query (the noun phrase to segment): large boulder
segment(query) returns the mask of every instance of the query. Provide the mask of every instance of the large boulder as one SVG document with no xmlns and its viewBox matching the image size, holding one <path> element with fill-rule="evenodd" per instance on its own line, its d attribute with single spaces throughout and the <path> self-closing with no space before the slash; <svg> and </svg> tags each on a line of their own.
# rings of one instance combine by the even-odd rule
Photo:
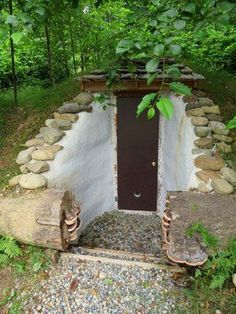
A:
<svg viewBox="0 0 236 314">
<path fill-rule="evenodd" d="M 19 181 L 20 186 L 26 189 L 35 189 L 44 187 L 47 185 L 47 181 L 45 177 L 42 175 L 38 174 L 28 173 L 29 174 L 25 174 L 21 175 L 21 177 Z"/>
<path fill-rule="evenodd" d="M 223 167 L 220 171 L 220 172 L 225 179 L 225 180 L 234 185 L 236 185 L 236 171 L 234 171 L 234 170 L 227 167 Z"/>
<path fill-rule="evenodd" d="M 212 181 L 212 186 L 214 190 L 216 193 L 225 194 L 229 194 L 233 193 L 234 189 L 233 186 L 226 181 L 222 179 L 216 179 Z"/>
<path fill-rule="evenodd" d="M 33 147 L 31 147 L 27 149 L 20 152 L 17 157 L 16 162 L 18 165 L 22 165 L 27 163 L 31 160 L 31 156 L 33 152 L 36 149 Z"/>
<path fill-rule="evenodd" d="M 90 93 L 84 92 L 82 92 L 76 96 L 73 100 L 75 102 L 79 104 L 80 105 L 86 106 L 92 103 L 94 99 L 94 96 Z"/>
<path fill-rule="evenodd" d="M 221 122 L 215 121 L 210 121 L 208 125 L 209 128 L 216 134 L 223 135 L 227 136 L 229 134 L 229 130 L 227 128 L 226 130 L 226 125 Z"/>
<path fill-rule="evenodd" d="M 219 170 L 224 167 L 224 161 L 219 157 L 213 157 L 205 155 L 201 155 L 196 158 L 195 157 L 194 163 L 196 167 L 201 169 L 204 170 L 215 170 L 215 171 Z"/>
<path fill-rule="evenodd" d="M 201 154 L 211 156 L 213 155 L 213 153 L 211 149 L 204 149 L 194 148 L 196 149 L 192 149 L 192 154 L 195 155 L 203 155 Z"/>
<path fill-rule="evenodd" d="M 213 139 L 211 138 L 200 138 L 194 141 L 195 146 L 201 149 L 211 149 L 213 146 Z"/>
<path fill-rule="evenodd" d="M 65 134 L 64 132 L 57 129 L 46 127 L 42 127 L 40 130 L 40 134 L 42 135 L 45 142 L 49 144 L 53 144 L 59 141 Z"/>
</svg>

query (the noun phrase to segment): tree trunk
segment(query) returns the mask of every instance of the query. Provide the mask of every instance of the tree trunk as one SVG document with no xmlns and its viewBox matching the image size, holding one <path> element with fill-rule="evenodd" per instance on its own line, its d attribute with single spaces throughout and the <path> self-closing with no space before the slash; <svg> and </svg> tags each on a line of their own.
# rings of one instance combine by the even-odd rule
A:
<svg viewBox="0 0 236 314">
<path fill-rule="evenodd" d="M 14 44 L 11 36 L 12 36 L 13 31 L 12 26 L 12 24 L 10 24 L 10 32 L 9 30 L 10 41 L 11 59 L 12 74 L 13 86 L 13 93 L 14 105 L 17 106 L 17 80 L 15 66 L 15 55 Z M 13 5 L 12 0 L 9 0 L 9 15 L 13 15 Z"/>
<path fill-rule="evenodd" d="M 70 23 L 70 30 L 69 28 L 70 34 L 71 50 L 72 54 L 72 58 L 73 64 L 74 74 L 78 73 L 77 72 L 76 58 L 75 55 L 75 48 L 73 36 L 72 30 L 72 26 Z"/>
<path fill-rule="evenodd" d="M 52 58 L 51 41 L 49 28 L 48 23 L 46 20 L 45 29 L 46 44 L 47 50 L 47 59 L 48 63 L 49 79 L 52 86 L 56 85 L 55 84 L 54 71 L 53 72 Z"/>
<path fill-rule="evenodd" d="M 15 197 L 4 198 L 0 199 L 0 234 L 4 236 L 11 236 L 20 242 L 27 244 L 33 244 L 39 246 L 51 248 L 63 251 L 67 249 L 71 241 L 76 239 L 80 222 L 78 217 L 79 213 L 79 209 L 74 200 L 73 194 L 69 192 L 64 192 L 53 189 L 48 189 L 43 191 L 30 193 Z"/>
</svg>

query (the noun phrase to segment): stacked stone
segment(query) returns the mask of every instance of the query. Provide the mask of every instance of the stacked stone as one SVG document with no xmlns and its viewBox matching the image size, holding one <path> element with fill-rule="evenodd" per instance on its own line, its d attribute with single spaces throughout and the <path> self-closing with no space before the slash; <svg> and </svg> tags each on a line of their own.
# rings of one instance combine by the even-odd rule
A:
<svg viewBox="0 0 236 314">
<path fill-rule="evenodd" d="M 32 189 L 42 188 L 47 186 L 47 178 L 42 174 L 50 170 L 48 162 L 54 160 L 56 153 L 63 149 L 63 146 L 56 143 L 59 141 L 66 135 L 65 131 L 72 129 L 72 124 L 78 121 L 79 117 L 78 113 L 83 112 L 91 112 L 92 108 L 91 104 L 94 98 L 90 93 L 82 92 L 74 98 L 72 102 L 64 102 L 62 106 L 58 110 L 58 112 L 54 112 L 53 119 L 47 119 L 45 122 L 45 126 L 40 129 L 40 133 L 34 138 L 29 140 L 25 143 L 26 149 L 20 152 L 17 157 L 16 162 L 20 167 L 21 174 L 9 180 L 9 186 L 15 186 L 19 184 L 22 188 L 31 190 Z"/>
<path fill-rule="evenodd" d="M 236 185 L 236 171 L 226 166 L 224 161 L 221 156 L 222 153 L 226 154 L 232 152 L 231 144 L 233 139 L 225 124 L 221 122 L 223 119 L 218 105 L 217 107 L 211 99 L 204 97 L 198 97 L 194 95 L 189 97 L 184 97 L 184 101 L 187 101 L 186 110 L 187 116 L 191 117 L 191 121 L 194 128 L 195 133 L 198 138 L 194 141 L 195 149 L 193 149 L 193 154 L 198 155 L 194 160 L 195 167 L 200 169 L 195 173 L 200 182 L 198 186 L 198 191 L 205 193 L 213 191 L 223 194 L 230 194 L 234 192 L 234 188 Z"/>
</svg>

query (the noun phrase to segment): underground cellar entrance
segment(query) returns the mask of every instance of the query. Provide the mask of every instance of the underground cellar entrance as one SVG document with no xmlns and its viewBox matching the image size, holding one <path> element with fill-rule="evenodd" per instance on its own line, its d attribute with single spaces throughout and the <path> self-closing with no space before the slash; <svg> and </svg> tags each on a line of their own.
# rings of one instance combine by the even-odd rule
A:
<svg viewBox="0 0 236 314">
<path fill-rule="evenodd" d="M 161 220 L 159 216 L 155 214 L 149 214 L 145 215 L 137 214 L 132 214 L 116 210 L 111 212 L 107 212 L 100 216 L 95 218 L 82 232 L 77 245 L 71 247 L 71 252 L 76 253 L 80 252 L 82 248 L 111 250 L 152 255 L 158 258 L 162 258 L 163 254 L 162 249 L 162 235 Z"/>
</svg>

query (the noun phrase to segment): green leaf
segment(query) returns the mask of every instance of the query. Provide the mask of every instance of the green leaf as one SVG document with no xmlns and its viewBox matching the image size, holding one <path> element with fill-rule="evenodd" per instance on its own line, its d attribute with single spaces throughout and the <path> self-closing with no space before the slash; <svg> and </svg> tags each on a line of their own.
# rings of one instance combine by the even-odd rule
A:
<svg viewBox="0 0 236 314">
<path fill-rule="evenodd" d="M 155 58 L 151 59 L 148 63 L 147 61 L 146 68 L 146 69 L 148 73 L 152 73 L 156 71 L 159 65 L 160 60 L 158 59 L 160 58 Z"/>
<path fill-rule="evenodd" d="M 138 105 L 137 110 L 137 117 L 140 116 L 140 115 L 145 109 L 149 107 L 151 103 L 155 98 L 157 94 L 155 93 L 150 93 L 152 94 L 148 94 L 143 97 L 141 103 Z"/>
<path fill-rule="evenodd" d="M 175 37 L 168 37 L 164 39 L 165 43 L 168 44 L 172 43 L 172 42 L 174 38 Z"/>
<path fill-rule="evenodd" d="M 157 20 L 151 20 L 149 23 L 150 26 L 155 27 L 157 26 Z"/>
<path fill-rule="evenodd" d="M 196 279 L 197 278 L 201 276 L 202 274 L 202 273 L 200 269 L 196 269 L 195 274 Z"/>
<path fill-rule="evenodd" d="M 196 7 L 194 3 L 190 2 L 191 3 L 187 3 L 187 4 L 183 6 L 183 10 L 187 12 L 194 13 L 196 9 Z"/>
<path fill-rule="evenodd" d="M 222 12 L 228 12 L 235 8 L 236 5 L 233 3 L 231 3 L 226 1 L 222 3 L 221 2 L 218 6 L 218 9 Z"/>
<path fill-rule="evenodd" d="M 148 120 L 152 119 L 155 115 L 155 108 L 151 107 L 151 109 L 150 107 L 147 114 Z"/>
<path fill-rule="evenodd" d="M 12 15 L 9 15 L 6 19 L 6 24 L 11 24 L 12 26 L 16 26 L 17 25 L 17 21 L 16 16 Z"/>
<path fill-rule="evenodd" d="M 171 45 L 170 45 L 169 49 L 171 53 L 175 56 L 179 55 L 179 53 L 180 55 L 182 50 L 181 46 L 173 44 Z"/>
<path fill-rule="evenodd" d="M 166 97 L 161 97 L 159 101 L 156 103 L 156 107 L 157 107 L 164 117 L 165 119 L 170 120 L 172 118 L 174 111 L 174 106 L 170 99 Z"/>
<path fill-rule="evenodd" d="M 35 11 L 37 13 L 42 16 L 45 14 L 45 8 L 43 7 L 37 7 Z"/>
<path fill-rule="evenodd" d="M 116 54 L 120 54 L 125 52 L 129 50 L 133 47 L 134 44 L 132 40 L 128 40 L 124 39 L 125 40 L 121 40 L 118 44 L 116 48 Z"/>
<path fill-rule="evenodd" d="M 174 22 L 174 26 L 177 30 L 181 30 L 185 28 L 186 24 L 186 21 L 182 20 L 178 20 Z"/>
<path fill-rule="evenodd" d="M 204 6 L 208 8 L 212 8 L 215 4 L 216 1 L 214 0 L 207 0 L 204 5 Z"/>
<path fill-rule="evenodd" d="M 173 82 L 169 84 L 170 87 L 172 91 L 177 92 L 175 93 L 182 94 L 187 96 L 191 96 L 192 95 L 191 90 L 192 89 L 180 82 Z"/>
<path fill-rule="evenodd" d="M 157 74 L 159 73 L 156 72 L 152 74 L 149 74 L 147 81 L 148 86 L 149 85 L 157 78 Z"/>
<path fill-rule="evenodd" d="M 229 23 L 230 19 L 230 15 L 227 13 L 217 16 L 216 21 L 218 24 L 227 25 Z"/>
<path fill-rule="evenodd" d="M 236 128 L 236 115 L 227 123 L 226 128 L 228 129 L 232 129 Z"/>
<path fill-rule="evenodd" d="M 141 43 L 140 42 L 136 42 L 135 45 L 136 48 L 140 50 L 142 49 Z"/>
<path fill-rule="evenodd" d="M 154 48 L 153 53 L 157 56 L 162 56 L 164 52 L 164 48 L 165 48 L 163 44 L 157 44 Z"/>
<path fill-rule="evenodd" d="M 176 78 L 176 79 L 180 77 L 181 75 L 181 73 L 179 69 L 175 67 L 172 67 L 168 68 L 166 72 L 167 72 L 168 76 L 173 77 L 171 78 Z"/>
<path fill-rule="evenodd" d="M 171 18 L 176 17 L 178 13 L 178 9 L 174 8 L 170 9 L 169 10 L 165 12 L 165 15 Z"/>
<path fill-rule="evenodd" d="M 14 44 L 18 44 L 22 37 L 23 37 L 23 33 L 19 32 L 15 32 L 11 35 L 12 41 L 13 39 Z"/>
</svg>

